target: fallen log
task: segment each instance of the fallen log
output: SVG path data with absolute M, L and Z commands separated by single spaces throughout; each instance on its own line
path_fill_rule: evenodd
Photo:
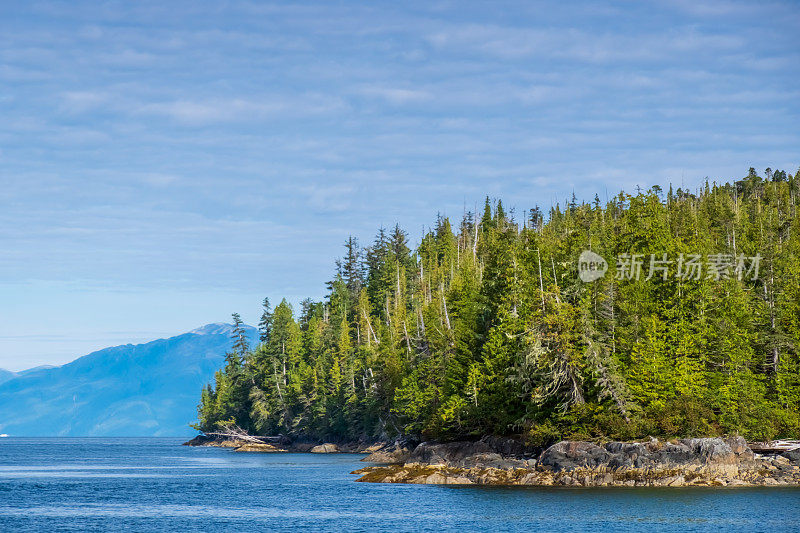
M 251 443 L 263 444 L 270 443 L 279 443 L 285 440 L 284 435 L 272 436 L 257 436 L 236 432 L 206 432 L 205 435 L 211 437 L 229 440 L 239 440 Z
M 785 452 L 800 449 L 800 441 L 792 440 L 777 440 L 779 441 L 759 442 L 749 443 L 749 446 L 754 453 L 765 454 L 769 455 L 774 454 L 781 454 Z

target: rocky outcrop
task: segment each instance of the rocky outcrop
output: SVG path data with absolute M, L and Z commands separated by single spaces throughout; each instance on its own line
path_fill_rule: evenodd
M 294 440 L 284 437 L 260 437 L 247 435 L 225 434 L 201 434 L 183 444 L 189 446 L 203 446 L 232 448 L 237 452 L 272 453 L 284 452 L 317 453 L 372 453 L 385 449 L 390 445 L 385 442 L 359 441 L 340 443 L 322 443 L 318 441 Z
M 780 455 L 763 456 L 754 454 L 742 437 L 686 439 L 668 442 L 651 439 L 645 442 L 610 442 L 599 444 L 581 441 L 562 441 L 546 449 L 536 458 L 529 449 L 509 443 L 484 439 L 474 442 L 423 443 L 416 447 L 403 464 L 363 468 L 352 473 L 363 475 L 358 481 L 441 484 L 553 485 L 576 486 L 681 486 L 800 485 L 800 469 L 794 456 Z
M 410 458 L 411 454 L 417 446 L 417 443 L 407 440 L 399 440 L 389 443 L 378 444 L 363 450 L 370 454 L 361 460 L 367 462 L 389 464 L 404 463 Z
M 637 468 L 642 469 L 670 468 L 693 464 L 726 470 L 728 466 L 734 466 L 753 459 L 754 455 L 741 436 L 727 439 L 716 438 L 688 439 L 672 442 L 664 442 L 654 438 L 647 442 L 626 443 L 622 442 L 609 442 L 601 446 L 592 443 L 579 441 L 562 441 L 548 448 L 539 458 L 539 463 L 543 468 L 555 471 L 570 470 L 578 468 L 592 468 L 607 467 L 613 470 Z
M 510 439 L 499 439 L 495 437 L 487 437 L 475 442 L 422 443 L 417 446 L 406 460 L 406 464 L 415 465 L 439 465 L 460 468 L 490 468 L 501 469 L 526 468 L 534 465 L 536 460 L 531 457 L 526 459 L 526 449 L 520 445 L 514 446 Z
M 233 437 L 212 436 L 206 435 L 199 435 L 188 441 L 182 444 L 186 446 L 202 446 L 217 447 L 236 448 L 250 443 Z
M 786 458 L 791 462 L 795 464 L 800 466 L 800 449 L 793 450 L 787 451 L 781 455 Z
M 329 443 L 325 443 L 320 445 L 315 446 L 310 449 L 310 453 L 341 453 L 337 445 Z
M 288 451 L 287 449 L 277 446 L 270 444 L 262 443 L 264 444 L 256 443 L 246 443 L 238 446 L 234 448 L 234 452 L 248 452 L 269 453 L 284 452 Z
M 760 450 L 774 450 L 781 453 L 755 454 L 743 437 L 685 439 L 664 441 L 652 438 L 643 442 L 609 442 L 561 441 L 542 451 L 522 445 L 518 440 L 488 436 L 474 441 L 416 443 L 412 441 L 325 443 L 280 439 L 276 442 L 258 442 L 258 437 L 229 435 L 201 435 L 184 444 L 194 446 L 213 446 L 231 448 L 237 452 L 273 453 L 280 452 L 345 453 L 370 453 L 363 460 L 384 465 L 367 467 L 352 472 L 363 476 L 357 481 L 372 482 L 447 484 L 598 486 L 709 486 L 800 485 L 800 448 L 784 449 L 769 448 L 763 442 Z
M 578 468 L 593 468 L 611 461 L 612 455 L 602 447 L 589 442 L 577 441 L 562 441 L 548 448 L 540 457 L 538 463 L 543 467 L 555 471 L 570 470 Z

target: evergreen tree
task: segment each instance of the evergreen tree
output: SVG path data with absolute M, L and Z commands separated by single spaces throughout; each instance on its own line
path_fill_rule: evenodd
M 521 230 L 501 202 L 485 201 L 482 216 L 467 212 L 457 226 L 441 214 L 413 251 L 403 229 L 381 230 L 366 251 L 351 236 L 323 301 L 304 300 L 297 320 L 285 299 L 273 311 L 264 299 L 257 347 L 251 350 L 242 321 L 235 313 L 232 348 L 213 382 L 201 391 L 197 428 L 207 431 L 234 426 L 262 433 L 279 433 L 325 439 L 387 438 L 398 435 L 445 439 L 484 434 L 520 435 L 539 445 L 561 438 L 722 435 L 737 432 L 749 438 L 800 437 L 800 244 L 800 174 L 768 169 L 764 180 L 752 167 L 744 178 L 731 184 L 706 183 L 695 193 L 680 188 L 665 194 L 656 186 L 633 195 L 622 192 L 603 205 L 596 194 L 593 203 L 579 202 L 575 195 L 562 206 L 554 205 L 546 218 L 538 207 L 528 211 Z M 607 275 L 588 284 L 579 278 L 577 260 L 584 249 L 599 254 L 609 262 Z
M 269 298 L 265 297 L 262 304 L 262 314 L 258 325 L 259 333 L 259 339 L 262 344 L 268 343 L 270 338 L 271 330 L 272 313 Z

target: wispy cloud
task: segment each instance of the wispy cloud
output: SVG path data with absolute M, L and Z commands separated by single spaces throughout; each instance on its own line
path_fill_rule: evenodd
M 428 100 L 432 97 L 429 93 L 423 90 L 404 88 L 376 86 L 366 86 L 358 89 L 357 93 L 365 96 L 381 98 L 390 103 L 399 105 L 411 102 L 418 102 Z
M 81 340 L 121 328 L 174 333 L 216 320 L 266 295 L 319 296 L 344 239 L 351 233 L 368 242 L 378 226 L 400 223 L 416 237 L 438 211 L 458 216 L 488 194 L 523 209 L 538 204 L 544 208 L 573 194 L 587 198 L 659 182 L 695 185 L 706 176 L 730 179 L 750 166 L 794 169 L 799 163 L 800 41 L 795 27 L 800 11 L 795 2 L 584 2 L 569 6 L 546 0 L 536 2 L 365 4 L 227 2 L 213 5 L 188 2 L 4 4 L 0 25 L 0 283 L 3 301 L 28 311 L 0 316 L 0 335 L 26 335 L 26 322 L 59 323 L 67 313 Z M 112 295 L 116 295 L 137 313 L 115 314 Z M 26 350 L 39 355 L 53 349 L 53 342 Z M 12 347 L 0 338 L 0 356 Z M 60 303 L 51 310 L 48 295 Z

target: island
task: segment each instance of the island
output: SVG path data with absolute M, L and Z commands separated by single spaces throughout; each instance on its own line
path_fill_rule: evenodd
M 501 200 L 486 198 L 482 209 L 465 210 L 459 221 L 439 214 L 413 249 L 401 227 L 382 228 L 367 247 L 349 237 L 322 300 L 304 299 L 297 312 L 285 298 L 274 308 L 264 299 L 257 342 L 252 345 L 239 315 L 235 314 L 231 346 L 223 367 L 201 392 L 196 428 L 206 435 L 195 442 L 227 446 L 239 451 L 364 452 L 377 464 L 360 469 L 361 481 L 431 483 L 611 486 L 756 485 L 798 484 L 797 450 L 778 446 L 800 438 L 800 218 L 800 175 L 770 170 L 764 177 L 751 168 L 744 176 L 726 183 L 708 182 L 694 190 L 652 187 L 588 202 L 573 198 L 544 212 L 537 206 L 523 212 L 508 211 Z

